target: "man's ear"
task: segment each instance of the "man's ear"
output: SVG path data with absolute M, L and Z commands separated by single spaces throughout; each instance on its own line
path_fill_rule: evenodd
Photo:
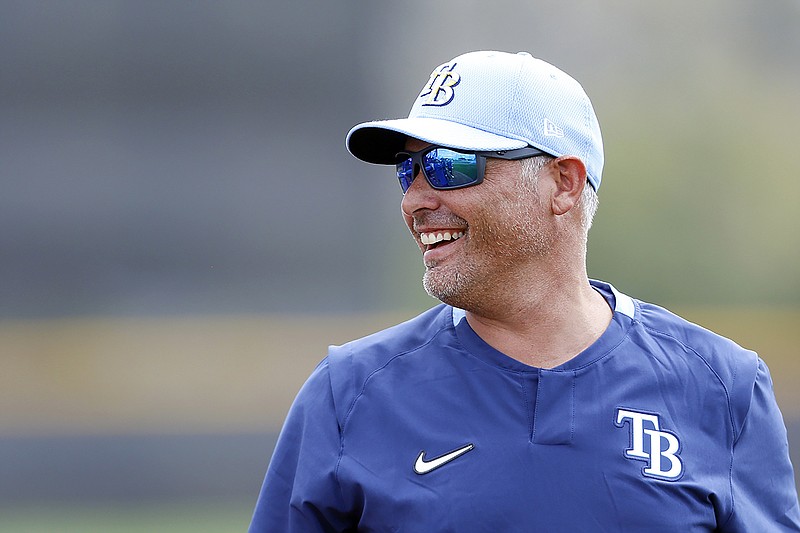
M 587 175 L 586 168 L 581 159 L 575 156 L 562 156 L 554 160 L 552 164 L 555 171 L 553 177 L 556 186 L 552 199 L 552 207 L 554 214 L 559 215 L 565 214 L 569 211 L 578 203 L 583 192 L 584 187 L 587 186 Z

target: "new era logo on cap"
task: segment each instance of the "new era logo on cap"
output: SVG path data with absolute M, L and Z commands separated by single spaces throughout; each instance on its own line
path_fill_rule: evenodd
M 544 118 L 544 135 L 549 136 L 562 138 L 564 137 L 564 133 L 563 129 L 559 127 L 554 123 L 547 118 Z

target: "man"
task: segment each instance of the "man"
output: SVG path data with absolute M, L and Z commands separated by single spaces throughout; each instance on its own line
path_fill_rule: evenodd
M 800 513 L 784 425 L 774 397 L 767 367 L 755 354 L 655 306 L 629 298 L 606 283 L 588 280 L 585 266 L 586 238 L 597 203 L 603 163 L 602 140 L 593 107 L 578 82 L 556 68 L 525 53 L 473 52 L 436 67 L 405 119 L 361 123 L 350 131 L 346 144 L 354 156 L 371 163 L 394 164 L 403 191 L 402 214 L 424 257 L 424 289 L 444 303 L 403 324 L 331 350 L 296 397 L 277 444 L 252 520 L 251 531 L 529 532 L 615 532 L 800 531 Z

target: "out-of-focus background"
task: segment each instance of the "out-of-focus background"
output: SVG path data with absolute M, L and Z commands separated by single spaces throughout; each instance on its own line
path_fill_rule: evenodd
M 787 425 L 795 464 L 800 463 L 800 157 L 800 2 L 793 0 L 458 2 L 104 0 L 0 0 L 0 486 L 0 531 L 245 531 L 280 424 L 298 387 L 331 345 L 377 330 L 435 304 L 420 288 L 421 260 L 399 217 L 400 192 L 390 169 L 362 164 L 344 150 L 344 134 L 358 121 L 404 116 L 433 67 L 467 50 L 527 50 L 576 76 L 592 98 L 604 133 L 606 157 L 600 212 L 590 235 L 590 274 L 634 296 L 663 304 L 758 351 L 770 366 Z

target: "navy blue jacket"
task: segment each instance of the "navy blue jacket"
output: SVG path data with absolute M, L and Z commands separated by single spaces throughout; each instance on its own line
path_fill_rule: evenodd
M 430 532 L 767 532 L 800 531 L 800 514 L 784 424 L 775 400 L 768 368 L 756 354 L 656 306 L 631 299 L 604 283 L 593 282 L 615 311 L 607 331 L 588 349 L 559 367 L 547 370 L 530 367 L 493 349 L 474 333 L 460 310 L 441 304 L 408 322 L 331 350 L 298 394 L 279 437 L 252 520 L 250 532 L 316 532 L 321 531 Z

